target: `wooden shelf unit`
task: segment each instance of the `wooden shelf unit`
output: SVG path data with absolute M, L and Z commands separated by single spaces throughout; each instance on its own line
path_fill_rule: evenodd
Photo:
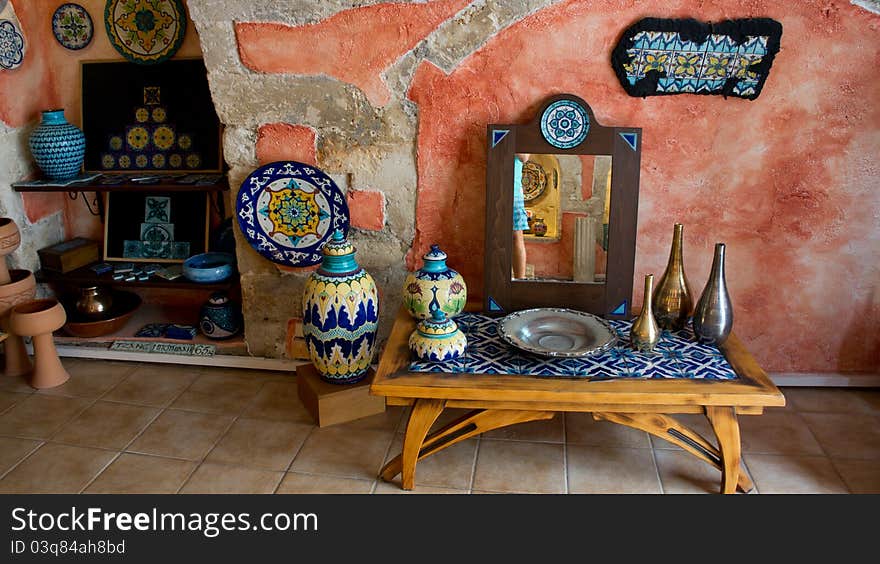
M 101 184 L 99 180 L 65 186 L 34 186 L 23 183 L 12 183 L 13 189 L 18 192 L 65 192 L 69 193 L 84 192 L 111 192 L 115 191 L 146 192 L 220 192 L 229 190 L 228 177 L 224 176 L 214 184 L 182 184 L 171 181 L 150 183 L 146 182 L 129 182 L 118 184 Z
M 63 274 L 58 272 L 43 270 L 39 270 L 34 274 L 37 282 L 81 286 L 92 286 L 96 285 L 112 287 L 147 288 L 153 288 L 191 290 L 231 290 L 237 283 L 237 273 L 233 273 L 231 277 L 225 281 L 216 283 L 201 283 L 193 282 L 183 277 L 172 280 L 165 280 L 153 274 L 147 281 L 136 281 L 114 280 L 111 272 L 99 275 L 92 271 L 88 265 Z

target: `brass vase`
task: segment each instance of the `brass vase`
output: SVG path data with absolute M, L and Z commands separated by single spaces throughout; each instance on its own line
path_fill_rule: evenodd
M 645 276 L 645 285 L 643 305 L 640 314 L 631 327 L 630 336 L 630 341 L 633 348 L 639 351 L 646 352 L 651 352 L 659 340 L 660 336 L 660 329 L 654 317 L 652 303 L 653 274 L 649 274 Z
M 683 245 L 683 224 L 675 223 L 672 244 L 666 270 L 657 285 L 653 295 L 654 309 L 654 315 L 658 325 L 661 329 L 674 330 L 684 329 L 693 311 L 693 295 L 687 280 L 683 267 L 682 251 Z
M 733 322 L 733 310 L 725 279 L 725 243 L 716 243 L 713 261 L 709 279 L 696 305 L 693 317 L 693 327 L 696 337 L 703 342 L 721 344 L 726 340 L 731 330 Z

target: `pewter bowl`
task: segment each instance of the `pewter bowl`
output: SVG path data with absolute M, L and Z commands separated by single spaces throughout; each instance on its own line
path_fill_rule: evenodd
M 516 348 L 535 354 L 548 357 L 582 357 L 601 353 L 613 347 L 617 340 L 615 332 L 607 321 L 592 314 L 564 308 L 536 308 L 511 313 L 498 323 L 498 332 L 504 340 Z

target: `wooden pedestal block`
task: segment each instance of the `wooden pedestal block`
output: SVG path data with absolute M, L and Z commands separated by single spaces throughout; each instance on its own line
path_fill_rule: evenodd
M 352 384 L 331 384 L 322 380 L 313 365 L 309 363 L 297 367 L 297 381 L 299 397 L 320 428 L 385 412 L 385 397 L 370 395 L 369 391 L 375 372 L 371 368 L 368 376 L 359 382 Z

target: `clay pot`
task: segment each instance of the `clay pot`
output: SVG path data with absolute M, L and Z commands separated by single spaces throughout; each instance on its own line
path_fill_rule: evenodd
M 12 307 L 21 303 L 33 300 L 36 290 L 36 283 L 33 274 L 26 270 L 13 269 L 9 271 L 10 283 L 0 285 L 0 327 L 8 336 L 4 343 L 5 351 L 5 363 L 4 372 L 6 376 L 19 376 L 30 372 L 32 367 L 22 337 L 11 330 L 9 322 L 9 313 Z
M 0 285 L 7 284 L 11 281 L 5 256 L 15 251 L 19 246 L 21 241 L 20 232 L 16 223 L 10 218 L 4 217 L 0 219 Z
M 50 298 L 30 301 L 14 306 L 10 313 L 10 326 L 12 331 L 19 335 L 32 337 L 34 350 L 34 367 L 31 377 L 30 386 L 39 389 L 56 387 L 67 381 L 70 377 L 60 360 L 54 343 L 53 332 L 59 329 L 65 324 L 67 317 L 64 308 L 57 299 Z

